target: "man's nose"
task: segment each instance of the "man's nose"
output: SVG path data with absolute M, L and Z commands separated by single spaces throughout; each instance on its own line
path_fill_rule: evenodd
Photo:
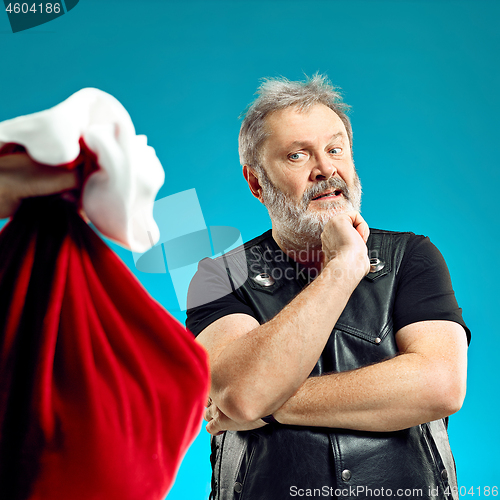
M 326 153 L 324 154 L 318 155 L 315 159 L 314 167 L 311 171 L 311 180 L 314 181 L 327 180 L 335 174 L 337 170 L 334 164 L 332 159 Z

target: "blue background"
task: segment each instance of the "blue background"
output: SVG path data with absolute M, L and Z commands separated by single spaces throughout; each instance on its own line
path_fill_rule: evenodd
M 430 236 L 447 260 L 458 299 L 473 335 L 470 349 L 468 394 L 462 410 L 450 419 L 450 435 L 458 469 L 459 484 L 468 487 L 500 486 L 500 463 L 497 450 L 500 445 L 497 332 L 494 312 L 499 306 L 497 287 L 499 265 L 498 208 L 499 168 L 498 158 L 500 3 L 493 1 L 362 1 L 277 0 L 229 1 L 112 1 L 82 0 L 71 12 L 45 25 L 12 35 L 5 12 L 0 12 L 0 121 L 53 106 L 82 87 L 94 86 L 115 95 L 129 111 L 139 132 L 147 135 L 164 166 L 167 178 L 159 198 L 195 187 L 207 224 L 238 227 L 246 241 L 270 227 L 266 211 L 252 198 L 242 176 L 237 153 L 238 115 L 249 103 L 261 77 L 283 75 L 291 79 L 301 79 L 304 73 L 324 72 L 344 90 L 345 100 L 351 105 L 354 134 L 354 157 L 364 187 L 363 214 L 372 227 L 412 231 Z M 208 496 L 209 470 L 208 436 L 203 430 L 187 455 L 169 499 L 203 499 Z M 168 275 L 135 272 L 151 294 L 183 321 Z M 134 268 L 131 252 L 113 246 L 129 267 Z

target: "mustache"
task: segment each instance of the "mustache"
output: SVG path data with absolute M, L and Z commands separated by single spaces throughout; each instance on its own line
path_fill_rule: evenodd
M 338 177 L 331 177 L 331 178 L 320 182 L 314 185 L 310 188 L 303 194 L 302 201 L 304 207 L 307 207 L 312 200 L 314 198 L 329 189 L 341 190 L 346 199 L 349 201 L 349 190 L 346 183 L 342 178 Z

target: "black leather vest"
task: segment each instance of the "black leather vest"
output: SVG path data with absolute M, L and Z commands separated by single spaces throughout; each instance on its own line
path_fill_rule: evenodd
M 455 499 L 456 477 L 455 467 L 448 440 L 446 420 L 439 420 L 396 432 L 363 432 L 339 429 L 270 424 L 254 431 L 225 433 L 212 439 L 212 498 L 216 500 L 275 500 L 312 496 L 324 498 L 350 498 L 393 497 L 429 499 Z M 368 243 L 370 257 L 377 257 L 386 265 L 381 270 L 367 275 L 356 288 L 335 327 L 311 376 L 354 369 L 393 357 L 398 353 L 392 322 L 392 311 L 395 293 L 395 280 L 410 233 L 396 233 L 372 229 Z M 295 263 L 286 259 L 273 240 L 270 231 L 220 258 L 232 279 L 235 291 L 245 303 L 249 304 L 262 324 L 271 319 L 306 286 L 307 280 Z M 261 273 L 269 274 L 274 280 L 273 284 L 253 279 Z

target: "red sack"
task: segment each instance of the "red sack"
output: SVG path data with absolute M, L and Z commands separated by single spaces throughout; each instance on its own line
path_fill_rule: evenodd
M 199 430 L 208 390 L 207 356 L 181 324 L 153 300 L 121 261 L 80 217 L 74 205 L 58 196 L 26 199 L 0 235 L 0 498 L 10 500 L 161 500 L 171 486 L 183 455 Z

